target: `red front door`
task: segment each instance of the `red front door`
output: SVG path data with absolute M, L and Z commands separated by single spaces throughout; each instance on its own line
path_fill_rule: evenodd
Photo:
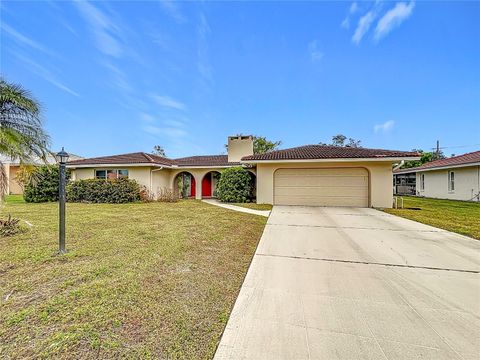
M 209 173 L 205 175 L 202 181 L 202 197 L 211 197 L 212 195 L 212 194 L 211 173 Z

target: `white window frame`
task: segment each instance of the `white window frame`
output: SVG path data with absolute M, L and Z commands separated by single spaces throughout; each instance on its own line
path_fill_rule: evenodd
M 455 192 L 455 172 L 453 171 L 448 171 L 448 191 L 451 193 Z
M 425 175 L 426 174 L 422 173 L 420 175 L 420 190 L 423 191 L 425 190 Z
M 127 175 L 122 178 L 129 178 L 129 170 L 127 169 L 108 169 L 100 168 L 98 169 L 94 169 L 94 178 L 97 179 L 104 179 L 104 180 L 108 179 L 108 172 L 111 171 L 115 172 L 115 179 L 119 179 L 119 172 L 122 171 L 126 171 L 127 173 Z M 98 177 L 97 175 L 97 171 L 104 171 L 105 173 L 105 177 Z

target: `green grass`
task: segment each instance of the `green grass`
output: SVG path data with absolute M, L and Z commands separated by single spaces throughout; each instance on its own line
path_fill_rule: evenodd
M 0 358 L 119 358 L 208 359 L 213 355 L 266 222 L 265 218 L 211 206 L 198 201 L 183 201 L 176 203 L 142 203 L 118 205 L 102 204 L 67 204 L 67 255 L 56 256 L 58 210 L 57 203 L 31 204 L 14 201 L 10 198 L 1 210 L 3 216 L 9 213 L 34 225 L 24 233 L 8 238 L 0 238 Z
M 255 210 L 261 210 L 263 211 L 268 210 L 268 211 L 272 209 L 272 205 L 268 204 L 264 204 L 248 203 L 232 203 L 232 205 L 238 206 Z
M 5 201 L 7 204 L 24 203 L 25 203 L 24 198 L 23 200 L 23 195 L 8 195 L 7 197 L 6 195 Z
M 385 209 L 386 212 L 426 224 L 465 235 L 478 239 L 480 239 L 480 203 L 475 203 L 462 201 L 409 197 L 404 197 L 404 209 Z

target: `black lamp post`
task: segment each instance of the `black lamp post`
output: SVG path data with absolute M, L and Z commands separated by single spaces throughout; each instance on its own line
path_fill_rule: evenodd
M 66 163 L 69 157 L 69 153 L 65 152 L 62 146 L 62 150 L 56 154 L 56 159 L 59 164 L 59 253 L 62 254 L 66 253 L 65 242 L 65 212 L 66 194 L 65 190 L 66 182 Z

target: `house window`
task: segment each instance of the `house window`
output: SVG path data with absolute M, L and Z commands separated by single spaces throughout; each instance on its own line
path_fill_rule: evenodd
M 455 190 L 455 173 L 452 171 L 451 170 L 448 174 L 448 189 L 451 193 L 452 192 Z
M 424 190 L 425 188 L 425 174 L 420 174 L 420 190 Z
M 95 178 L 98 179 L 109 179 L 128 178 L 129 173 L 127 169 L 110 169 L 106 170 L 95 170 Z

